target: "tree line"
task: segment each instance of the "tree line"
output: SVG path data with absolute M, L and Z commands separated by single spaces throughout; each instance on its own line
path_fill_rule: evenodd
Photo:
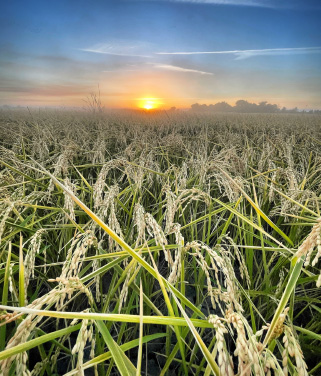
M 285 107 L 281 108 L 276 104 L 271 104 L 266 101 L 263 101 L 257 104 L 249 102 L 245 100 L 238 100 L 233 106 L 223 101 L 218 103 L 209 105 L 196 103 L 191 105 L 191 110 L 194 112 L 226 112 L 249 113 L 295 113 L 300 112 L 317 113 L 321 113 L 321 110 L 315 110 L 301 111 L 296 107 L 292 109 L 288 109 Z

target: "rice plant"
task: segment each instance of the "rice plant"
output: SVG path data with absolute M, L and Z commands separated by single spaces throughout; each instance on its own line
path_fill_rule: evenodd
M 321 276 L 320 272 L 321 240 L 321 117 L 316 114 L 230 114 L 155 113 L 87 111 L 80 112 L 16 110 L 0 112 L 0 264 L 0 299 L 0 375 L 212 375 L 317 375 L 321 373 Z

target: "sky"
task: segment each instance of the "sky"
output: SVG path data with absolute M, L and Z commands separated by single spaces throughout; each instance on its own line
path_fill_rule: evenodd
M 86 1 L 82 0 L 28 1 L 11 0 L 0 4 L 0 105 L 57 106 L 85 106 L 84 100 L 93 92 L 97 93 L 99 88 L 103 105 L 108 108 L 141 108 L 148 99 L 153 106 L 187 108 L 194 103 L 208 104 L 225 101 L 233 105 L 239 98 L 255 102 L 266 101 L 290 108 L 297 106 L 302 109 L 321 109 L 321 2 L 316 0 L 128 0 Z

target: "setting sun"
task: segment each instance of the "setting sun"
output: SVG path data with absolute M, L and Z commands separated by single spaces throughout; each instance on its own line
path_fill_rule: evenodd
M 153 108 L 153 104 L 151 103 L 146 103 L 145 105 L 144 103 L 144 108 L 148 110 L 152 109 Z
M 139 107 L 146 110 L 150 110 L 155 109 L 159 107 L 160 102 L 158 102 L 156 98 L 143 98 L 140 100 Z

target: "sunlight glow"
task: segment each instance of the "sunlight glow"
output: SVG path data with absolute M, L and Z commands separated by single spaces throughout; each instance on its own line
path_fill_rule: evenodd
M 142 98 L 139 103 L 139 107 L 146 110 L 150 110 L 158 108 L 160 104 L 160 102 L 158 102 L 156 98 Z
M 148 110 L 149 110 L 153 108 L 153 104 L 148 102 L 145 104 L 144 103 L 144 108 Z

